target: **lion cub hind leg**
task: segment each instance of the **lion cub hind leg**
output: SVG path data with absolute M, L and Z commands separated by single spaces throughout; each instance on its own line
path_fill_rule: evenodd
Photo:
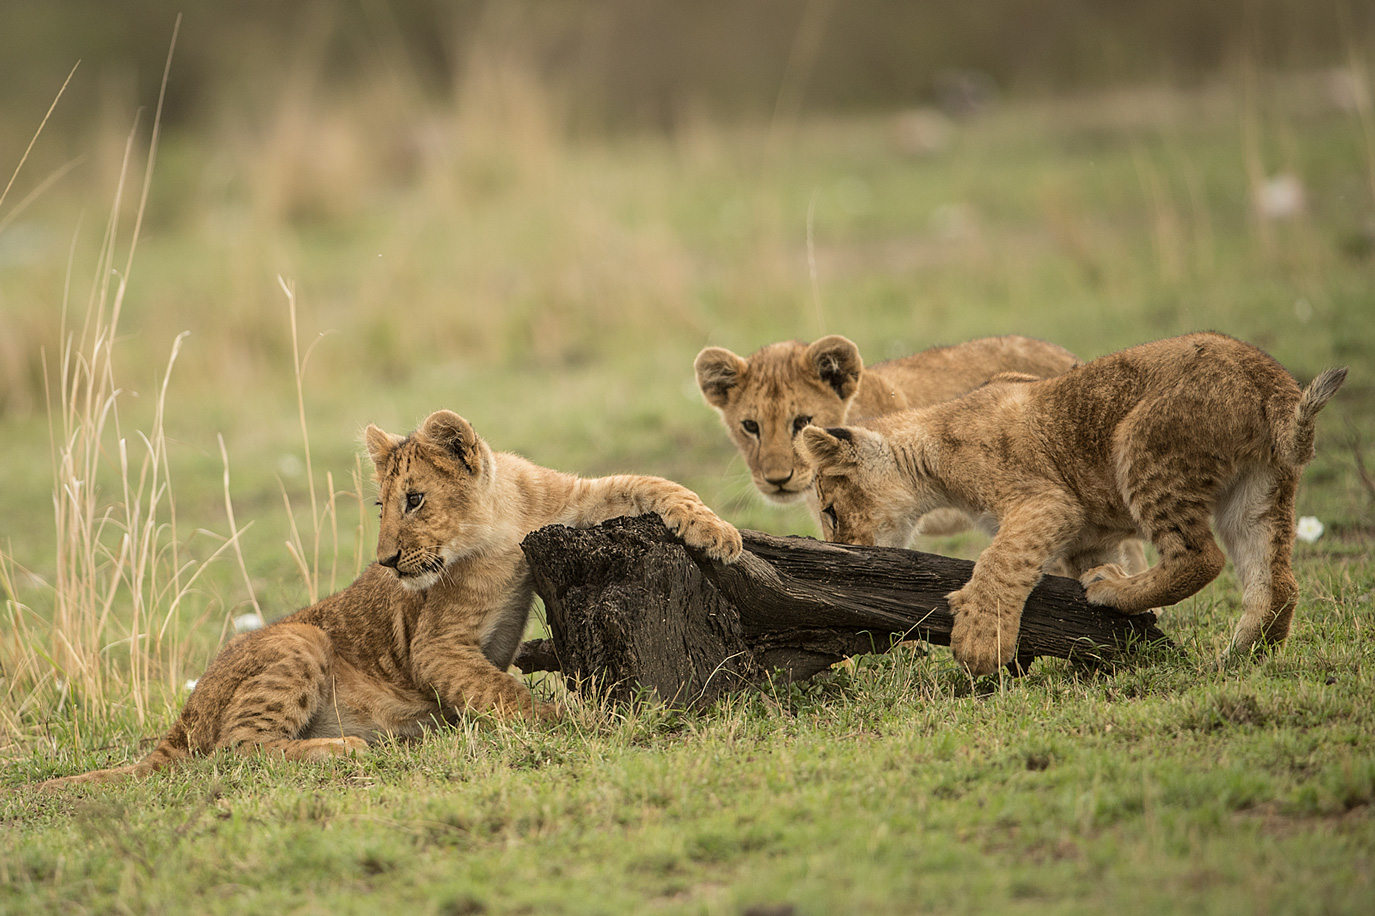
M 1277 645 L 1287 637 L 1298 594 L 1298 587 L 1291 568 L 1291 558 L 1295 537 L 1294 506 L 1299 474 L 1293 471 L 1276 472 L 1269 468 L 1255 470 L 1243 476 L 1221 502 L 1217 518 L 1218 530 L 1232 560 L 1243 591 L 1243 614 L 1237 625 L 1228 650 L 1229 655 Z
M 1237 473 L 1235 463 L 1222 449 L 1203 442 L 1179 442 L 1175 432 L 1188 418 L 1189 404 L 1166 399 L 1144 405 L 1118 429 L 1114 447 L 1120 457 L 1118 480 L 1121 499 L 1159 555 L 1158 565 L 1126 577 L 1107 565 L 1090 570 L 1080 578 L 1089 603 L 1112 607 L 1128 615 L 1171 605 L 1198 592 L 1218 575 L 1226 561 L 1212 534 L 1210 522 L 1219 489 Z
M 333 697 L 333 651 L 329 636 L 322 630 L 310 625 L 283 623 L 263 631 L 253 657 L 244 661 L 253 665 L 253 672 L 239 682 L 223 708 L 219 746 L 229 747 L 246 754 L 258 749 L 276 751 L 289 760 L 317 760 L 360 752 L 368 747 L 366 741 L 356 736 L 302 738 L 317 715 L 328 717 L 327 701 Z
M 1080 577 L 1087 601 L 1092 604 L 1112 607 L 1123 613 L 1135 614 L 1174 604 L 1196 593 L 1218 576 L 1225 562 L 1224 555 L 1212 537 L 1207 512 L 1197 511 L 1187 516 L 1182 516 L 1150 531 L 1151 539 L 1160 555 L 1158 565 L 1129 576 L 1118 564 L 1108 564 L 1091 569 Z

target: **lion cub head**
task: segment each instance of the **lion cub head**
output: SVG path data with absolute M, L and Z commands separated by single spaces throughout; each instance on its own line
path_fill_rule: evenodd
M 859 387 L 863 364 L 857 346 L 843 336 L 831 335 L 809 345 L 798 341 L 775 343 L 759 349 L 746 360 L 719 346 L 702 349 L 694 362 L 697 381 L 707 403 L 718 410 L 729 433 L 748 464 L 754 484 L 765 497 L 781 504 L 803 499 L 811 489 L 813 474 L 809 462 L 799 454 L 796 443 L 802 430 L 809 425 L 834 426 L 844 423 L 851 403 Z
M 494 496 L 495 463 L 492 451 L 463 418 L 445 409 L 430 415 L 416 431 L 405 437 L 387 433 L 370 424 L 365 433 L 366 444 L 375 467 L 381 515 L 377 552 L 379 564 L 392 568 L 405 586 L 417 591 L 435 584 L 448 564 L 482 552 L 497 539 L 500 522 Z
M 808 428 L 799 436 L 800 449 L 815 468 L 815 488 L 823 531 L 827 541 L 873 546 L 907 547 L 921 515 L 946 505 L 925 474 L 896 452 L 888 439 L 878 432 L 861 427 Z

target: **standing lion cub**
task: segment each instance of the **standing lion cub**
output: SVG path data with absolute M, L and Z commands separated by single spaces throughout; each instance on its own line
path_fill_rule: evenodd
M 831 426 L 946 401 L 968 392 L 999 373 L 1013 371 L 1041 378 L 1060 374 L 1080 362 L 1071 352 L 1049 342 L 1013 335 L 983 338 L 951 346 L 930 348 L 916 354 L 866 367 L 854 342 L 834 334 L 809 344 L 791 340 L 767 345 L 745 359 L 719 346 L 702 349 L 694 363 L 697 382 L 708 404 L 718 410 L 732 440 L 746 460 L 755 486 L 770 501 L 787 504 L 804 498 L 812 491 L 812 466 L 797 450 L 798 435 L 806 425 Z M 926 521 L 927 534 L 962 528 L 967 522 L 954 513 Z
M 1060 560 L 1081 580 L 1089 602 L 1132 614 L 1177 603 L 1215 579 L 1225 562 L 1209 528 L 1214 521 L 1243 588 L 1243 613 L 1231 640 L 1231 653 L 1284 641 L 1298 596 L 1290 562 L 1295 533 L 1295 495 L 1301 470 L 1313 455 L 1315 416 L 1343 383 L 1346 369 L 1327 369 L 1303 391 L 1277 361 L 1253 346 L 1216 333 L 1199 333 L 1129 348 L 1046 380 L 1002 379 L 947 404 L 878 418 L 860 427 L 806 428 L 800 444 L 817 469 L 816 486 L 827 540 L 903 547 L 916 518 L 937 507 L 953 506 L 984 519 L 994 531 L 967 584 L 947 597 L 955 619 L 950 643 L 956 658 L 979 676 L 1013 659 L 1022 607 L 1048 563 Z M 1157 566 L 1131 576 L 1110 561 L 1119 541 L 1139 534 L 1151 540 L 1161 556 Z
M 554 706 L 535 702 L 529 688 L 506 672 L 521 639 L 533 599 L 531 576 L 519 545 L 526 533 L 551 524 L 585 527 L 626 514 L 657 513 L 684 542 L 728 563 L 741 556 L 741 535 L 681 485 L 656 477 L 629 475 L 584 479 L 534 465 L 513 453 L 494 453 L 465 420 L 450 411 L 437 411 L 407 438 L 369 426 L 365 438 L 376 472 L 382 510 L 376 562 L 346 589 L 264 628 L 235 639 L 211 662 L 168 735 L 137 764 L 51 780 L 42 787 L 147 775 L 187 756 L 227 748 L 276 751 L 289 759 L 318 759 L 362 751 L 378 735 L 412 736 L 435 721 L 451 721 L 466 712 L 544 719 L 557 715 Z

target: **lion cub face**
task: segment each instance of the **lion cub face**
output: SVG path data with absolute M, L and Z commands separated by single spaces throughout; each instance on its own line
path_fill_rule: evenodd
M 381 513 L 377 553 L 379 563 L 394 570 L 404 586 L 417 591 L 433 585 L 450 563 L 481 552 L 492 543 L 496 526 L 492 494 L 494 460 L 490 449 L 463 418 L 447 410 L 433 413 L 416 432 L 405 438 L 369 425 L 364 436 L 375 467 Z
M 936 506 L 935 491 L 919 476 L 899 474 L 897 458 L 889 441 L 879 434 L 860 427 L 819 428 L 809 426 L 798 439 L 806 460 L 816 467 L 815 490 L 824 536 L 827 541 L 870 546 L 906 547 L 921 516 Z
M 755 486 L 769 500 L 785 504 L 803 499 L 812 489 L 813 473 L 810 463 L 797 450 L 799 434 L 809 425 L 834 426 L 844 423 L 864 368 L 857 347 L 846 338 L 834 334 L 809 345 L 796 341 L 770 344 L 744 360 L 725 348 L 706 347 L 694 361 L 697 381 L 707 403 L 718 410 L 731 437 L 746 460 Z

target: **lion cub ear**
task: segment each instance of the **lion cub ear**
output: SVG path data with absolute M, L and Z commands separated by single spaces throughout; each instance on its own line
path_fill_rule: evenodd
M 376 467 L 380 470 L 383 464 L 395 448 L 404 441 L 403 437 L 387 433 L 376 426 L 369 424 L 365 432 L 365 442 L 371 459 Z
M 866 429 L 853 427 L 842 427 L 822 428 L 813 426 L 803 428 L 800 438 L 800 449 L 813 465 L 819 469 L 844 470 L 860 466 L 876 450 L 881 438 L 878 434 Z
M 481 467 L 481 443 L 478 434 L 464 418 L 449 410 L 440 410 L 431 414 L 424 422 L 419 431 L 420 436 L 439 448 L 451 458 L 462 464 L 470 474 L 477 475 Z
M 822 381 L 832 388 L 842 401 L 849 401 L 857 391 L 863 364 L 856 344 L 841 335 L 831 335 L 814 342 L 806 351 L 807 360 Z
M 694 366 L 697 382 L 707 402 L 714 407 L 724 409 L 728 400 L 729 392 L 740 384 L 749 364 L 743 359 L 727 349 L 716 347 L 707 347 L 700 352 L 694 362 Z

